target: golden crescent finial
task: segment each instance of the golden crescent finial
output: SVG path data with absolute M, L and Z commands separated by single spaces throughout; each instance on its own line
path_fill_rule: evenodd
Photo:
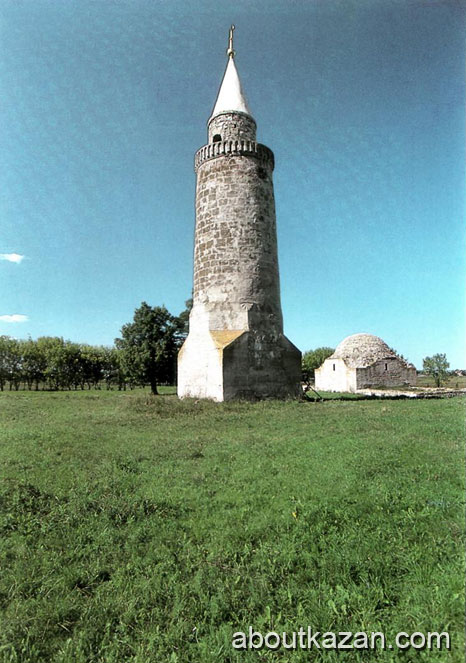
M 227 53 L 228 57 L 234 58 L 236 52 L 233 48 L 233 32 L 235 29 L 235 27 L 232 23 L 229 33 L 229 39 Z

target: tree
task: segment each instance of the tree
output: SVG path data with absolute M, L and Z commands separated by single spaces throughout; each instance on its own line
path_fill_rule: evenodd
M 112 385 L 117 385 L 120 390 L 125 387 L 125 378 L 120 363 L 120 356 L 121 352 L 114 347 L 102 347 L 102 375 L 106 385 L 107 390 L 112 389 Z
M 193 299 L 191 298 L 185 301 L 186 308 L 178 315 L 176 319 L 179 329 L 177 335 L 177 337 L 180 343 L 180 347 L 186 338 L 189 332 L 189 316 L 193 306 Z
M 321 366 L 321 365 L 327 358 L 333 354 L 334 349 L 329 347 L 320 347 L 314 350 L 310 350 L 304 353 L 302 359 L 302 368 L 303 380 L 307 381 L 314 378 L 314 373 L 315 369 Z
M 49 389 L 56 390 L 63 386 L 62 373 L 64 346 L 64 342 L 63 338 L 57 337 L 38 337 L 37 344 L 40 353 L 45 359 L 45 364 L 44 377 L 47 383 Z
M 439 387 L 445 382 L 449 374 L 448 368 L 450 366 L 445 354 L 438 353 L 430 357 L 423 358 L 423 370 L 425 374 L 430 375 L 434 378 L 436 386 Z
M 85 382 L 90 390 L 92 385 L 96 390 L 99 386 L 100 381 L 103 377 L 104 349 L 96 346 L 91 346 L 83 343 L 80 347 L 80 353 L 81 375 L 82 379 L 81 388 L 83 388 Z
M 48 368 L 53 376 L 56 389 L 71 389 L 73 386 L 76 390 L 79 385 L 83 383 L 81 356 L 80 348 L 79 344 L 68 341 L 63 341 L 63 339 L 59 339 L 48 356 Z
M 175 377 L 176 358 L 179 347 L 179 324 L 176 318 L 170 314 L 165 307 L 151 307 L 146 302 L 142 302 L 141 306 L 135 310 L 133 322 L 123 326 L 121 330 L 122 338 L 115 339 L 116 346 L 121 352 L 122 365 L 129 378 L 142 385 L 149 383 L 153 394 L 158 394 L 157 385 L 163 382 L 173 382 Z
M 22 374 L 22 352 L 21 343 L 17 340 L 6 336 L 2 336 L 2 366 L 1 370 L 2 374 L 2 391 L 3 389 L 3 383 L 5 379 L 9 381 L 9 387 L 10 391 L 14 388 L 18 390 L 21 382 Z
M 0 338 L 0 390 L 3 391 L 5 383 L 9 377 L 9 363 L 10 347 L 12 339 L 6 335 L 1 335 Z
M 23 357 L 23 366 L 22 364 L 23 378 L 27 384 L 29 389 L 32 389 L 32 384 L 35 383 L 35 389 L 38 390 L 40 382 L 43 381 L 47 365 L 45 353 L 41 351 L 41 348 L 37 342 L 30 338 L 26 341 L 23 341 L 22 353 Z

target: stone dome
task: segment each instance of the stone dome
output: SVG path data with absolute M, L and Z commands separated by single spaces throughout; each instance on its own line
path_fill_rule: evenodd
M 398 358 L 396 353 L 380 338 L 374 335 L 363 333 L 347 336 L 337 347 L 331 358 L 336 358 L 343 359 L 348 366 L 352 368 L 363 368 L 368 366 L 379 360 L 389 358 Z

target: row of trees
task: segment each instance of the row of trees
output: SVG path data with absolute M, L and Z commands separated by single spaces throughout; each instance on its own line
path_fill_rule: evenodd
M 151 307 L 145 302 L 135 311 L 133 322 L 123 326 L 120 338 L 115 339 L 115 347 L 96 346 L 70 342 L 58 337 L 42 337 L 36 340 L 19 340 L 6 336 L 0 336 L 0 391 L 8 385 L 10 390 L 24 388 L 37 390 L 41 388 L 54 390 L 68 389 L 101 388 L 102 384 L 108 389 L 116 387 L 120 389 L 149 384 L 153 393 L 157 393 L 157 384 L 174 384 L 176 380 L 176 360 L 178 351 L 186 336 L 191 301 L 188 301 L 186 310 L 179 316 L 172 316 L 165 307 Z
M 93 346 L 66 341 L 58 337 L 42 337 L 36 340 L 18 340 L 5 336 L 0 336 L 0 389 L 3 390 L 7 384 L 10 389 L 18 389 L 22 386 L 32 389 L 46 388 L 54 390 L 98 387 L 104 381 L 108 388 L 116 384 L 121 388 L 127 382 L 122 370 L 121 354 L 114 348 Z

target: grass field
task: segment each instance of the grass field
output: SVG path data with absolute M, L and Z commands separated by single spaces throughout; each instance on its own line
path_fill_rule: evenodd
M 359 401 L 234 403 L 180 402 L 172 394 L 155 398 L 144 392 L 84 392 L 73 393 L 0 393 L 1 528 L 1 604 L 0 661 L 32 663 L 150 663 L 222 663 L 238 661 L 440 661 L 463 662 L 463 539 L 464 517 L 463 442 L 464 401 L 460 399 L 425 401 Z M 392 643 L 397 632 L 448 631 L 452 638 L 452 651 L 268 651 L 237 652 L 231 647 L 233 632 L 246 631 L 250 625 L 257 631 L 296 631 L 301 627 L 321 631 L 382 631 Z

